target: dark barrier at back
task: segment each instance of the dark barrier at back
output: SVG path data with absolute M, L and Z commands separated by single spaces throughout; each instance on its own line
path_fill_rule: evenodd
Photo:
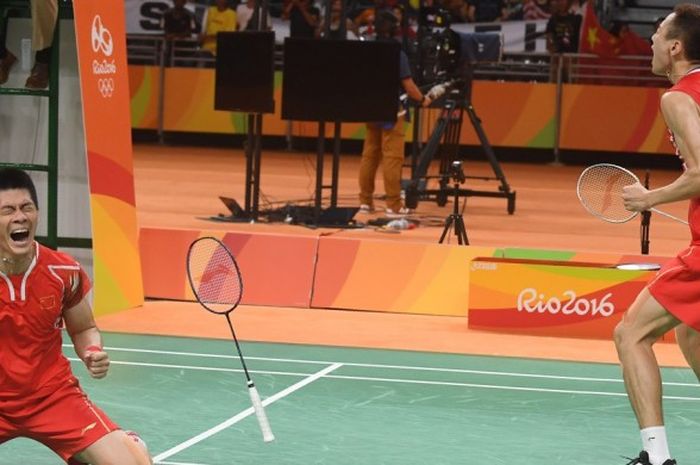
M 284 67 L 282 101 L 282 119 L 313 121 L 367 122 L 394 121 L 398 111 L 399 81 L 399 56 L 400 44 L 395 42 L 301 39 L 286 38 L 284 48 Z

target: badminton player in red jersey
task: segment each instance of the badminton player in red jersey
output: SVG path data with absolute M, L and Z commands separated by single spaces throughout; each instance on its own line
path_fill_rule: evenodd
M 688 218 L 691 236 L 691 245 L 663 267 L 632 304 L 615 330 L 615 342 L 622 368 L 626 390 L 641 431 L 643 450 L 637 458 L 631 459 L 630 464 L 655 465 L 673 465 L 677 462 L 671 459 L 662 414 L 662 391 L 659 367 L 651 347 L 663 334 L 675 328 L 679 346 L 696 375 L 700 379 L 700 43 L 700 5 L 680 4 L 660 25 L 652 38 L 652 70 L 654 74 L 667 76 L 673 86 L 661 97 L 661 111 L 671 134 L 671 139 L 684 163 L 684 171 L 675 181 L 658 189 L 648 190 L 638 183 L 624 188 L 623 199 L 628 210 L 642 212 L 660 204 L 690 199 Z
M 28 437 L 46 445 L 69 464 L 117 465 L 149 465 L 151 460 L 142 441 L 122 430 L 89 400 L 72 373 L 69 362 L 62 353 L 62 330 L 64 326 L 73 343 L 75 351 L 93 378 L 105 378 L 109 367 L 109 355 L 102 349 L 101 337 L 94 321 L 91 308 L 86 297 L 91 285 L 80 265 L 68 255 L 39 245 L 34 239 L 38 218 L 38 205 L 35 187 L 30 177 L 22 169 L 0 168 L 0 443 L 19 437 Z

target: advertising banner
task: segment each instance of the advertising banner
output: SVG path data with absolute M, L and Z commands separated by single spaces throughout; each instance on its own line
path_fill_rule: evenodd
M 144 302 L 138 249 L 131 136 L 130 103 L 125 34 L 124 3 L 119 0 L 74 0 L 74 13 L 88 169 L 93 242 L 95 305 L 96 314 L 104 314 L 140 305 Z
M 655 272 L 622 270 L 609 266 L 578 263 L 496 259 L 474 259 L 470 268 L 470 294 L 468 316 L 470 328 L 532 335 L 612 339 L 614 327 Z

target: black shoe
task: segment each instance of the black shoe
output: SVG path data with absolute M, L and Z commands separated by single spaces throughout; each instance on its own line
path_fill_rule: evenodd
M 642 451 L 637 458 L 624 457 L 629 460 L 631 460 L 625 465 L 650 465 L 648 453 L 646 451 Z
M 625 465 L 651 465 L 647 451 L 642 451 L 637 458 L 633 458 L 625 457 L 626 459 L 631 460 Z M 677 465 L 676 461 L 671 459 L 667 459 L 662 465 Z

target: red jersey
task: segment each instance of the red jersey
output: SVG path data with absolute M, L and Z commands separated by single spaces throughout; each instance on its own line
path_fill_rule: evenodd
M 678 91 L 688 94 L 700 107 L 700 69 L 695 69 L 684 76 L 672 87 L 667 92 Z M 692 239 L 691 243 L 694 245 L 700 245 L 700 197 L 690 199 L 688 215 L 688 220 Z M 673 134 L 669 129 L 670 139 L 676 151 L 676 155 L 681 156 Z
M 700 303 L 700 288 L 697 284 L 700 273 L 700 196 L 690 199 L 688 219 L 692 239 L 690 246 L 665 264 L 648 286 L 649 291 L 664 308 L 684 323 L 700 332 L 700 313 L 698 304 Z M 700 107 L 700 69 L 692 71 L 679 80 L 669 91 L 679 91 L 691 96 Z M 676 149 L 676 154 L 680 156 L 679 150 L 671 133 L 671 141 Z
M 73 380 L 69 362 L 62 353 L 63 312 L 77 305 L 90 290 L 92 284 L 80 265 L 70 256 L 35 243 L 36 251 L 34 259 L 25 273 L 21 275 L 6 275 L 0 272 L 0 400 L 29 399 L 47 394 L 64 382 Z

